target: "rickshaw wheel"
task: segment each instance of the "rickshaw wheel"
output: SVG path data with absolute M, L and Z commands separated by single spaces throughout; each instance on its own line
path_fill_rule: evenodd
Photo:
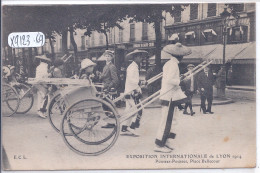
M 111 104 L 105 101 L 98 98 L 89 98 L 78 102 L 69 107 L 64 114 L 61 124 L 61 133 L 65 143 L 71 150 L 81 155 L 88 156 L 93 156 L 101 154 L 107 151 L 113 146 L 117 139 L 119 134 L 120 126 L 118 118 L 118 113 Z M 114 128 L 107 129 L 102 127 L 102 126 L 105 121 L 109 121 L 114 124 Z M 112 118 L 107 114 L 113 114 Z M 65 135 L 67 134 L 71 134 L 74 136 Z M 106 107 L 106 110 L 103 108 Z
M 17 92 L 14 87 L 11 86 L 7 84 L 3 84 L 2 87 L 2 103 L 1 108 L 3 117 L 4 116 L 10 116 L 14 114 L 17 110 L 19 106 L 20 102 L 20 100 Z M 10 110 L 9 112 L 7 111 Z
M 57 93 L 50 101 L 47 112 L 48 118 L 51 125 L 54 129 L 56 131 L 59 133 L 60 132 L 59 127 L 62 120 L 64 111 L 65 111 L 66 107 L 65 103 L 64 103 L 60 93 Z
M 32 93 L 31 92 L 30 90 L 28 93 L 27 93 L 26 92 L 31 89 L 30 87 L 24 84 L 20 83 L 19 86 L 17 86 L 15 87 L 17 92 L 19 95 L 20 99 L 20 103 L 18 108 L 16 112 L 18 114 L 24 114 L 28 112 L 32 107 L 34 102 L 34 98 Z M 25 95 L 23 97 L 23 94 L 25 94 L 25 93 L 27 94 Z

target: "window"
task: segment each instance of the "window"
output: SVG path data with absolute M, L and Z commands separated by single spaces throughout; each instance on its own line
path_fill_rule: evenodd
M 174 23 L 181 22 L 181 11 L 179 10 L 175 12 L 174 15 Z
M 142 40 L 148 40 L 148 24 L 144 22 L 143 24 L 142 22 Z
M 121 29 L 119 29 L 119 43 L 122 43 L 123 41 L 123 30 Z
M 130 24 L 130 41 L 135 41 L 135 24 Z
M 89 36 L 86 40 L 86 46 L 89 47 L 90 47 L 90 39 L 89 41 L 90 37 Z
M 195 42 L 195 40 L 196 36 L 194 31 L 189 31 L 191 32 L 187 32 L 185 35 L 185 40 L 188 46 L 189 45 L 196 43 Z
M 235 12 L 240 12 L 244 11 L 244 4 L 233 4 L 232 7 Z
M 99 45 L 103 45 L 103 33 L 99 33 Z
M 73 46 L 71 42 L 70 43 L 70 48 L 68 49 L 73 50 Z
M 94 33 L 92 33 L 91 38 L 91 46 L 94 47 L 95 46 L 95 42 Z
M 85 50 L 85 36 L 81 36 L 81 49 L 84 50 Z
M 203 38 L 204 36 L 205 42 L 215 42 L 217 37 L 217 33 L 212 29 L 205 29 L 202 33 Z
M 62 43 L 62 39 L 60 39 L 60 51 L 62 51 L 63 47 L 62 49 L 63 44 Z
M 216 16 L 216 3 L 209 3 L 208 5 L 208 9 L 207 16 L 209 17 Z
M 190 20 L 193 20 L 198 19 L 198 4 L 191 4 L 190 7 Z
M 227 43 L 232 43 L 247 42 L 247 37 L 248 27 L 246 26 L 240 26 L 238 27 L 228 28 L 227 33 Z
M 110 31 L 109 34 L 109 44 L 112 44 L 112 37 L 113 39 L 112 31 Z

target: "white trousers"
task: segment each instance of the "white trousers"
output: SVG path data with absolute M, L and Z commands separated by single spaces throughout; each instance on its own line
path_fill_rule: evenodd
M 125 111 L 124 112 L 125 114 L 130 112 L 131 110 L 131 112 L 137 109 L 136 105 L 135 107 L 135 102 L 133 98 L 129 98 L 131 99 L 125 99 L 126 105 Z M 137 112 L 133 117 L 126 120 L 122 123 L 122 125 L 129 126 L 130 126 L 132 122 L 135 122 L 137 116 Z
M 175 134 L 173 132 L 173 127 L 174 129 L 173 123 L 173 119 L 176 115 L 178 111 L 177 105 L 174 105 L 174 103 L 169 103 L 169 106 L 165 106 L 163 105 L 161 109 L 161 118 L 160 123 L 158 127 L 156 138 L 156 139 L 155 143 L 160 146 L 164 146 L 167 140 L 167 139 L 171 138 L 175 138 Z
M 46 95 L 47 95 L 48 91 L 48 88 L 47 90 L 46 86 L 41 85 L 37 85 L 37 98 L 38 96 L 37 100 L 38 98 L 37 103 L 37 111 L 38 111 L 42 108 L 43 108 L 44 103 Z

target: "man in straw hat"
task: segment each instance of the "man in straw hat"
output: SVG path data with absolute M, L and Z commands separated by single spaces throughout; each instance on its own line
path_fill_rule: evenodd
M 143 59 L 147 57 L 148 53 L 147 51 L 139 50 L 134 50 L 134 51 L 126 55 L 126 60 L 132 60 L 132 62 L 128 67 L 126 73 L 125 93 L 126 107 L 125 112 L 126 112 L 131 108 L 135 108 L 137 109 L 135 105 L 138 104 L 141 96 L 141 89 L 139 85 L 145 84 L 147 82 L 143 81 L 141 83 L 139 76 L 139 67 Z M 123 122 L 122 129 L 121 128 L 122 134 L 129 134 L 135 136 L 139 136 L 135 129 L 139 127 L 142 114 L 142 111 L 140 111 L 132 118 L 130 118 Z
M 161 102 L 162 106 L 161 113 L 161 120 L 159 125 L 155 142 L 156 145 L 154 151 L 159 152 L 168 153 L 173 150 L 173 139 L 175 138 L 175 134 L 173 132 L 173 127 L 172 125 L 173 117 L 176 113 L 176 110 L 179 105 L 185 101 L 186 95 L 182 91 L 180 87 L 180 75 L 179 70 L 178 63 L 182 60 L 183 56 L 188 55 L 192 52 L 190 49 L 178 43 L 174 44 L 170 44 L 164 47 L 163 50 L 171 59 L 165 64 L 163 68 L 163 72 L 161 92 Z
M 45 85 L 37 85 L 37 89 L 38 103 L 37 102 L 38 115 L 43 118 L 45 118 L 48 116 L 45 114 L 47 110 L 46 109 L 48 101 L 48 94 L 47 96 L 48 91 L 48 87 Z M 45 55 L 41 55 L 39 56 L 35 56 L 35 59 L 38 60 L 39 60 L 39 64 L 36 68 L 36 74 L 35 78 L 40 79 L 48 78 L 51 77 L 51 73 L 49 73 L 49 65 L 51 62 L 51 60 Z

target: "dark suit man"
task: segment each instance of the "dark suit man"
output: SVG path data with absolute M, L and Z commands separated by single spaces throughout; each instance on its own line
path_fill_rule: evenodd
M 117 72 L 117 70 L 115 66 L 112 62 L 112 60 L 114 57 L 114 55 L 112 51 L 107 50 L 104 54 L 104 55 L 106 58 L 106 65 L 103 69 L 103 71 L 101 75 L 101 79 L 104 85 L 104 89 L 108 89 L 106 90 L 110 91 L 112 87 L 113 88 L 116 89 L 119 83 Z
M 212 73 L 213 72 L 210 72 L 208 67 L 204 68 L 204 71 L 200 72 L 198 75 L 197 83 L 198 89 L 200 93 L 201 97 L 201 109 L 202 109 L 204 114 L 208 113 L 213 114 L 213 112 L 211 110 L 213 98 L 213 91 L 214 77 Z M 208 105 L 208 106 L 206 110 L 206 105 L 205 103 L 207 99 Z
M 104 90 L 102 91 L 106 91 L 110 92 L 112 98 L 110 99 L 113 99 L 117 97 L 117 88 L 119 84 L 119 81 L 116 67 L 115 66 L 112 62 L 113 57 L 114 59 L 114 55 L 113 51 L 107 50 L 106 50 L 103 55 L 106 59 L 106 65 L 103 69 L 103 71 L 100 77 L 100 78 L 102 81 L 104 86 Z M 115 126 L 115 124 L 108 123 L 105 125 L 101 127 L 103 128 L 114 128 Z
M 181 85 L 181 87 L 187 97 L 187 102 L 185 104 L 184 110 L 183 114 L 189 114 L 187 111 L 188 106 L 190 110 L 190 115 L 193 116 L 195 113 L 192 108 L 192 99 L 193 95 L 197 89 L 195 88 L 197 88 L 195 78 L 196 77 L 192 75 L 192 71 L 195 66 L 193 64 L 189 64 L 187 67 L 188 71 L 191 76 L 188 80 L 183 80 L 180 85 Z

